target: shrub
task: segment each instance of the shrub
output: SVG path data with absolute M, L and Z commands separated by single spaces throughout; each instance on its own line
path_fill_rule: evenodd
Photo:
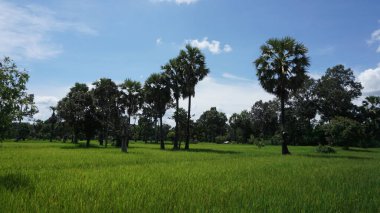
M 330 123 L 324 125 L 325 134 L 329 138 L 328 143 L 329 141 L 329 145 L 337 145 L 342 146 L 346 149 L 348 149 L 350 145 L 351 146 L 359 146 L 361 143 L 361 141 L 364 137 L 364 130 L 362 126 L 358 122 L 348 118 L 344 117 L 336 117 L 330 121 Z
M 330 146 L 319 145 L 316 149 L 316 152 L 321 153 L 328 153 L 328 154 L 332 153 L 336 153 L 335 149 Z
M 215 142 L 219 144 L 221 144 L 225 142 L 226 140 L 227 142 L 227 136 L 218 136 L 216 137 L 215 138 Z

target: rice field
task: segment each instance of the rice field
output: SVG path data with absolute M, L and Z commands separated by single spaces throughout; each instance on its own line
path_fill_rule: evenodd
M 190 151 L 161 151 L 158 144 L 130 143 L 129 153 L 123 153 L 117 148 L 103 148 L 95 145 L 86 149 L 82 145 L 66 144 L 58 142 L 26 141 L 28 142 L 0 142 L 0 212 L 264 212 L 380 212 L 380 149 L 360 149 L 344 150 L 337 148 L 337 154 L 320 154 L 315 152 L 315 147 L 290 147 L 291 156 L 281 156 L 279 146 L 267 146 L 260 149 L 253 145 L 215 144 L 191 144 Z

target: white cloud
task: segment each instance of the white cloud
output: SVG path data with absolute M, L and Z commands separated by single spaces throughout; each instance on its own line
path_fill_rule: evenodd
M 60 20 L 56 18 L 56 13 L 46 8 L 34 5 L 21 6 L 13 3 L 9 3 L 4 1 L 0 1 L 0 54 L 15 57 L 19 57 L 31 59 L 43 59 L 53 57 L 57 55 L 63 51 L 62 46 L 53 42 L 50 35 L 55 32 L 62 32 L 70 30 L 85 34 L 95 35 L 96 31 L 89 27 L 81 23 L 77 23 Z
M 156 41 L 156 45 L 161 45 L 163 43 L 162 38 L 157 38 Z
M 164 2 L 175 3 L 179 5 L 184 4 L 188 5 L 198 2 L 198 0 L 150 0 L 153 2 Z
M 233 81 L 233 80 L 226 83 L 224 81 L 211 77 L 207 77 L 196 86 L 196 91 L 195 96 L 192 100 L 191 114 L 194 115 L 193 119 L 198 119 L 201 114 L 212 107 L 216 107 L 218 111 L 224 112 L 229 118 L 234 113 L 239 113 L 243 110 L 249 110 L 255 102 L 260 100 L 267 101 L 273 99 L 274 96 L 264 91 L 260 85 L 256 82 L 242 82 L 238 80 Z M 180 100 L 180 107 L 181 107 L 187 110 L 188 99 Z M 173 110 L 169 111 L 165 117 L 170 117 Z M 166 119 L 166 120 L 172 126 L 174 121 Z
M 191 40 L 187 40 L 184 42 L 200 49 L 206 49 L 212 53 L 213 54 L 218 54 L 223 53 L 221 52 L 227 53 L 232 51 L 232 47 L 228 44 L 225 44 L 222 48 L 220 41 L 212 40 L 213 41 L 208 41 L 208 38 L 206 37 L 201 40 L 201 41 L 197 39 Z
M 234 80 L 242 81 L 246 81 L 253 82 L 253 80 L 241 77 L 228 73 L 223 73 L 222 76 L 224 78 Z
M 380 43 L 380 29 L 379 29 L 375 31 L 371 34 L 371 37 L 369 41 L 368 39 L 368 42 L 369 44 Z M 379 45 L 376 51 L 376 52 L 380 53 L 380 45 Z
M 377 67 L 372 69 L 368 69 L 359 74 L 358 79 L 362 84 L 364 88 L 363 92 L 369 93 L 377 91 L 380 91 L 380 65 L 379 63 Z

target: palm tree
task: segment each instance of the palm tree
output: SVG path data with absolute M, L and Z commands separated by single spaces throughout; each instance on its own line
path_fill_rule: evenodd
M 127 152 L 127 148 L 129 144 L 130 134 L 130 122 L 131 116 L 134 116 L 141 107 L 143 101 L 142 92 L 142 87 L 140 82 L 131 80 L 132 79 L 127 79 L 120 85 L 119 85 L 121 93 L 120 101 L 122 110 L 125 114 L 127 114 L 126 124 L 122 126 L 123 139 L 122 140 L 121 149 L 123 152 Z M 123 124 L 126 122 L 122 122 Z
M 178 115 L 177 117 L 179 110 L 179 99 L 181 98 L 182 94 L 182 87 L 184 83 L 183 76 L 183 72 L 180 65 L 180 60 L 179 58 L 176 58 L 169 60 L 169 62 L 165 65 L 160 68 L 164 70 L 164 74 L 167 79 L 167 81 L 166 81 L 171 89 L 175 100 L 175 108 L 176 106 L 175 116 L 173 116 L 175 120 L 175 136 L 173 146 L 174 151 L 179 149 L 178 141 L 179 137 L 179 130 Z
M 205 57 L 199 49 L 188 44 L 185 49 L 180 51 L 180 54 L 178 59 L 183 70 L 183 75 L 184 83 L 182 89 L 183 98 L 188 98 L 188 115 L 187 119 L 186 140 L 185 149 L 187 150 L 189 149 L 190 133 L 190 125 L 191 103 L 191 97 L 195 95 L 195 85 L 205 77 L 209 73 L 209 69 L 206 66 Z
M 160 122 L 160 148 L 165 150 L 165 145 L 163 139 L 162 122 L 162 118 L 167 110 L 170 106 L 171 100 L 171 92 L 170 88 L 167 83 L 164 75 L 159 73 L 152 73 L 148 78 L 145 83 L 144 88 L 145 101 L 153 110 L 155 115 L 159 118 Z
M 296 42 L 296 40 L 290 37 L 286 37 L 281 39 L 273 38 L 275 39 L 269 39 L 265 44 L 261 46 L 261 54 L 259 58 L 254 61 L 257 71 L 257 75 L 261 85 L 266 91 L 275 95 L 281 100 L 281 126 L 283 138 L 282 149 L 282 154 L 290 154 L 290 153 L 287 147 L 287 134 L 285 131 L 285 103 L 287 100 L 290 92 L 299 89 L 302 85 L 307 76 L 306 74 L 309 63 L 309 59 L 306 55 L 308 51 L 306 47 L 301 43 Z

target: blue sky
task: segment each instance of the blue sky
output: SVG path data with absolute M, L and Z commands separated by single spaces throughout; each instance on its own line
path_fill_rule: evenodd
M 131 78 L 143 82 L 150 73 L 157 72 L 171 58 L 176 56 L 181 48 L 187 43 L 200 47 L 205 54 L 211 72 L 208 78 L 197 87 L 193 110 L 197 117 L 204 111 L 214 106 L 228 114 L 246 109 L 259 99 L 267 100 L 273 98 L 263 91 L 258 84 L 252 62 L 259 54 L 259 48 L 268 38 L 290 36 L 307 45 L 311 59 L 310 75 L 317 77 L 323 74 L 326 69 L 337 64 L 342 64 L 353 69 L 367 92 L 380 92 L 380 3 L 374 0 L 338 0 L 334 1 L 288 0 L 280 1 L 276 0 L 241 0 L 237 1 L 227 0 L 112 0 L 108 1 L 84 0 L 46 1 L 42 0 L 28 1 L 17 0 L 9 1 L 0 0 L 0 55 L 12 57 L 20 67 L 24 68 L 30 73 L 31 77 L 28 87 L 34 93 L 41 112 L 37 117 L 45 118 L 49 115 L 48 107 L 64 96 L 70 87 L 76 82 L 90 83 L 102 77 L 108 77 L 118 82 Z

